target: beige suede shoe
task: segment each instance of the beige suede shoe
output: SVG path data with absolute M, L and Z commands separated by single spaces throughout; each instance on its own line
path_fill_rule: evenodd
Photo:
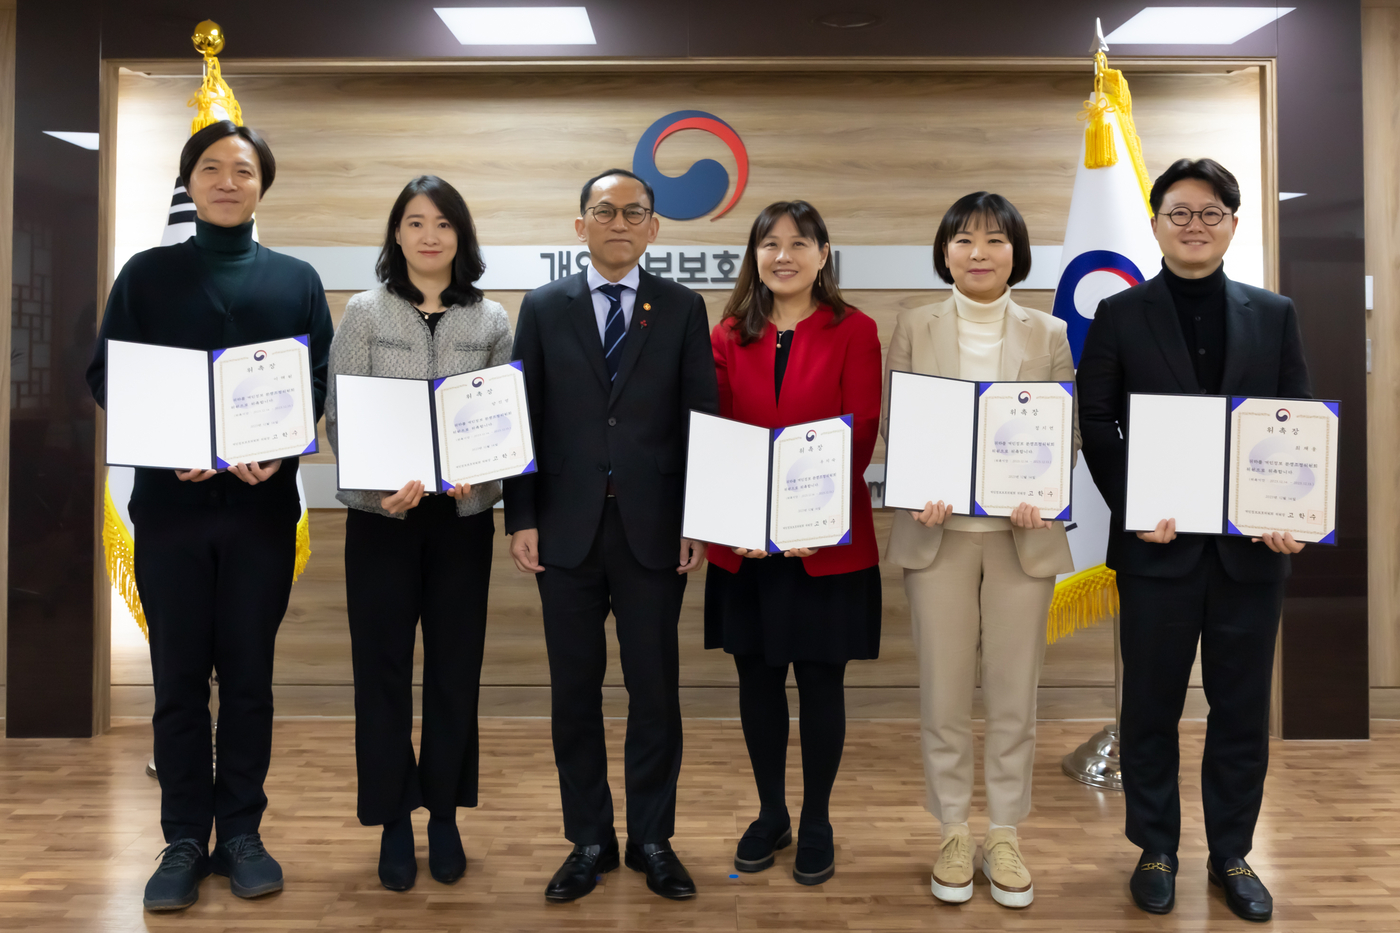
M 947 903 L 964 903 L 973 896 L 973 846 L 967 828 L 961 828 L 950 832 L 943 839 L 940 855 L 933 869 L 931 889 L 935 897 Z
M 1014 830 L 1006 829 L 992 829 L 984 841 L 982 871 L 990 883 L 993 899 L 1003 907 L 1024 908 L 1033 902 L 1033 886 L 1031 876 L 1022 859 Z

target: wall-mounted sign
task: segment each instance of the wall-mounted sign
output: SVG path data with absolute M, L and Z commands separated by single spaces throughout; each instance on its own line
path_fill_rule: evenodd
M 732 197 L 710 220 L 717 220 L 737 203 L 746 186 L 749 168 L 746 148 L 734 129 L 715 115 L 698 110 L 683 110 L 668 114 L 652 124 L 641 137 L 634 152 L 632 171 L 652 186 L 656 196 L 655 213 L 671 219 L 688 220 L 703 216 L 719 206 L 729 188 L 729 176 L 724 166 L 712 159 L 701 159 L 680 176 L 674 177 L 663 174 L 656 166 L 655 154 L 662 142 L 672 134 L 685 130 L 699 130 L 711 133 L 728 146 L 737 163 L 737 178 Z

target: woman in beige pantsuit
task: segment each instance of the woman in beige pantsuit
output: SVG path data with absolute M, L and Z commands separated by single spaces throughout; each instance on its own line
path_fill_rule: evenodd
M 1074 569 L 1063 522 L 1042 520 L 1034 504 L 1021 503 L 1010 518 L 955 516 L 941 500 L 920 512 L 896 511 L 886 558 L 903 568 L 920 671 L 922 738 L 928 809 L 942 824 L 943 842 L 932 876 L 932 892 L 942 901 L 961 903 L 973 896 L 974 853 L 968 823 L 973 774 L 971 715 L 979 645 L 986 721 L 985 768 L 990 827 L 984 842 L 981 868 L 999 905 L 1024 908 L 1033 900 L 1033 884 L 1018 847 L 1016 826 L 1030 811 L 1038 678 L 1045 648 L 1046 620 L 1057 574 Z M 887 369 L 974 380 L 1072 381 L 1074 370 L 1065 323 L 1044 312 L 1020 307 L 1010 297 L 1009 286 L 1024 279 L 1030 270 L 1029 236 L 1020 213 L 1002 196 L 981 191 L 958 200 L 945 215 L 935 238 L 934 256 L 937 273 L 955 288 L 951 299 L 899 314 L 888 353 Z M 1080 447 L 1077 424 L 1072 448 Z

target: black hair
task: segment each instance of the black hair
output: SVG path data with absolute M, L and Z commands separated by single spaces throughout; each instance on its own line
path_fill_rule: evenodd
M 1183 158 L 1176 161 L 1155 180 L 1148 199 L 1154 215 L 1159 212 L 1166 193 L 1177 182 L 1187 179 L 1201 180 L 1211 185 L 1218 200 L 1232 213 L 1237 212 L 1241 202 L 1240 187 L 1234 175 L 1213 159 L 1206 158 L 1193 160 Z
M 933 259 L 936 272 L 945 283 L 953 284 L 954 280 L 946 262 L 945 251 L 947 245 L 960 231 L 969 230 L 980 220 L 986 229 L 1003 231 L 1012 246 L 1013 260 L 1008 286 L 1024 281 L 1030 273 L 1032 260 L 1027 226 L 1022 216 L 1011 202 L 999 194 L 980 191 L 960 197 L 946 212 L 936 232 L 933 247 Z
M 427 195 L 453 228 L 457 236 L 457 251 L 452 263 L 452 277 L 449 285 L 440 295 L 443 306 L 474 305 L 484 297 L 482 290 L 474 284 L 483 276 L 486 267 L 469 210 L 460 193 L 446 181 L 434 175 L 422 175 L 411 180 L 404 188 L 394 203 L 388 219 L 385 242 L 375 266 L 376 275 L 389 291 L 415 305 L 424 301 L 424 295 L 409 280 L 406 258 L 396 239 L 396 234 L 408 204 L 418 195 Z
M 646 191 L 648 202 L 648 207 L 654 211 L 655 205 L 655 198 L 652 186 L 639 176 L 630 171 L 620 168 L 611 168 L 589 179 L 582 187 L 580 198 L 580 215 L 582 216 L 587 207 L 593 185 L 604 178 L 611 176 L 618 175 L 633 179 L 640 183 Z
M 735 286 L 722 317 L 736 319 L 735 331 L 740 345 L 747 345 L 763 336 L 769 323 L 773 299 L 772 291 L 762 282 L 758 272 L 756 254 L 758 244 L 769 234 L 780 219 L 786 216 L 792 219 L 800 235 L 816 242 L 819 248 L 829 247 L 830 241 L 826 225 L 816 208 L 805 200 L 775 202 L 765 207 L 754 220 Z M 819 271 L 812 287 L 812 296 L 820 303 L 831 307 L 835 316 L 830 324 L 835 325 L 845 317 L 849 310 L 841 295 L 836 281 L 834 257 L 828 255 L 828 260 Z
M 261 197 L 272 186 L 276 173 L 276 163 L 270 148 L 260 134 L 248 127 L 238 125 L 227 119 L 213 123 L 190 136 L 182 150 L 179 161 L 179 181 L 188 189 L 189 182 L 199 160 L 208 148 L 220 140 L 232 136 L 237 136 L 248 142 L 256 152 L 260 166 Z

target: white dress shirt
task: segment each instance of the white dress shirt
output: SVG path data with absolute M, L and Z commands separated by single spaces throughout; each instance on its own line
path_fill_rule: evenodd
M 586 271 L 601 344 L 605 341 L 606 323 L 611 304 L 608 296 L 598 290 L 600 286 L 611 283 L 590 265 Z M 639 282 L 639 268 L 635 266 L 617 283 L 626 286 L 620 297 L 625 331 L 629 330 Z

